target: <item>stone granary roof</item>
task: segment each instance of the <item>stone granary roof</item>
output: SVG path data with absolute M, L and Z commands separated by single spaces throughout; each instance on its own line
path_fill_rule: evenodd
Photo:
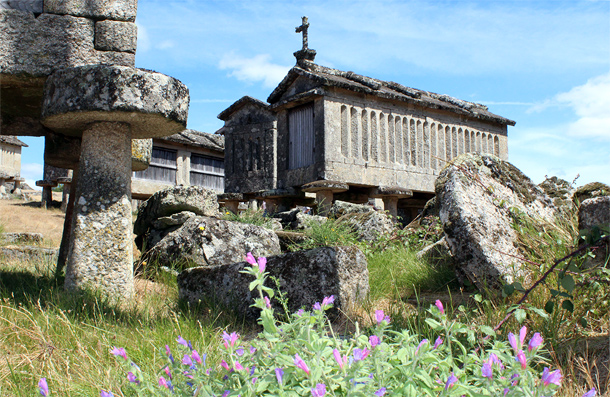
M 513 126 L 516 122 L 489 112 L 486 106 L 481 104 L 470 102 L 439 94 L 407 87 L 397 83 L 384 81 L 360 75 L 353 72 L 346 72 L 318 65 L 310 61 L 300 61 L 298 66 L 293 67 L 270 95 L 267 100 L 273 107 L 280 106 L 287 102 L 300 99 L 310 95 L 324 95 L 323 87 L 335 87 L 387 99 L 407 102 L 429 108 L 440 109 L 462 114 L 467 116 Z M 280 101 L 282 97 L 294 81 L 301 76 L 318 83 L 319 87 Z
M 269 110 L 270 108 L 269 104 L 255 98 L 249 96 L 245 96 L 233 103 L 233 104 L 223 111 L 217 116 L 220 120 L 227 121 L 230 115 L 234 113 L 241 108 L 247 104 L 252 104 L 264 109 Z
M 0 135 L 0 143 L 3 143 L 11 145 L 27 147 L 29 146 L 23 142 L 15 137 L 13 136 L 6 136 Z
M 224 151 L 224 136 L 215 134 L 211 134 L 189 129 L 183 131 L 167 137 L 161 138 L 161 140 L 207 148 L 213 150 Z

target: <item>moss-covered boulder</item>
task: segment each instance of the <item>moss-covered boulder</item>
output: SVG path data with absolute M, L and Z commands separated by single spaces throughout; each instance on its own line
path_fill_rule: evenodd
M 600 182 L 592 182 L 578 188 L 574 194 L 573 198 L 576 204 L 579 205 L 589 198 L 592 198 L 606 196 L 610 196 L 610 186 Z
M 518 258 L 522 256 L 519 247 L 517 232 L 512 227 L 514 214 L 518 213 L 547 222 L 553 222 L 557 213 L 557 209 L 550 198 L 526 176 L 513 165 L 494 156 L 470 154 L 465 154 L 455 159 L 452 165 L 447 166 L 438 177 L 435 188 L 440 209 L 439 214 L 448 244 L 455 260 L 458 273 L 465 276 L 479 288 L 499 286 L 527 276 L 527 272 Z
M 575 208 L 572 200 L 575 190 L 569 182 L 555 176 L 548 177 L 541 183 L 538 186 L 552 199 L 555 206 L 563 210 L 569 211 Z

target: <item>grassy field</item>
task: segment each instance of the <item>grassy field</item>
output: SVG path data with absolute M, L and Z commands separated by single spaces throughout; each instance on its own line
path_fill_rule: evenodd
M 256 335 L 258 328 L 213 305 L 194 309 L 178 301 L 176 279 L 166 275 L 150 280 L 136 279 L 136 300 L 119 306 L 111 306 L 97 295 L 71 295 L 63 290 L 63 279 L 54 275 L 55 264 L 43 260 L 19 261 L 4 256 L 0 261 L 0 396 L 37 396 L 37 381 L 46 376 L 54 396 L 99 396 L 100 387 L 112 391 L 115 396 L 129 395 L 124 386 L 127 381 L 116 361 L 108 352 L 114 346 L 126 347 L 130 357 L 148 372 L 160 371 L 160 351 L 166 344 L 173 345 L 179 335 L 192 342 L 208 355 L 208 364 L 218 364 L 215 356 L 223 330 L 236 331 L 243 335 Z M 369 323 L 372 310 L 382 308 L 391 314 L 394 328 L 408 328 L 426 337 L 431 332 L 425 321 L 427 307 L 437 299 L 442 299 L 451 315 L 468 324 L 496 325 L 517 300 L 518 295 L 491 298 L 458 286 L 450 269 L 434 267 L 416 258 L 413 238 L 408 236 L 382 245 L 383 249 L 363 246 L 369 261 L 371 292 L 369 300 L 343 321 L 349 325 L 358 322 L 364 326 Z M 610 380 L 608 376 L 610 315 L 607 310 L 610 288 L 602 275 L 588 274 L 576 280 L 574 311 L 556 310 L 547 320 L 528 310 L 524 322 L 530 330 L 543 332 L 553 366 L 561 368 L 566 377 L 559 396 L 579 396 L 591 388 L 607 390 Z M 46 236 L 44 246 L 58 246 L 63 223 L 62 214 L 54 210 L 47 211 L 17 202 L 0 201 L 0 221 L 6 231 L 23 231 L 41 232 Z M 532 256 L 543 262 L 571 250 L 563 227 L 563 247 L 543 247 L 551 239 L 558 240 L 557 231 L 549 231 L 547 240 L 541 234 Z M 531 294 L 526 304 L 541 308 L 550 297 L 548 289 L 541 289 Z M 514 332 L 521 326 L 512 318 L 499 332 L 505 337 L 509 331 Z M 317 231 L 318 237 L 334 239 L 326 229 Z M 546 283 L 552 287 L 553 279 Z

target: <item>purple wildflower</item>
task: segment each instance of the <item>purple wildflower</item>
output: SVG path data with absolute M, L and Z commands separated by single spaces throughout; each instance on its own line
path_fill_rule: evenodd
M 326 388 L 325 384 L 321 383 L 318 383 L 315 387 L 311 389 L 312 397 L 323 397 L 326 393 Z
M 185 354 L 182 360 L 182 364 L 184 365 L 188 365 L 189 367 L 193 365 L 193 362 L 190 356 L 186 354 Z
M 334 295 L 332 295 L 328 297 L 324 297 L 322 302 L 322 306 L 329 306 L 333 304 L 335 299 Z
M 301 369 L 306 372 L 307 375 L 311 374 L 310 373 L 310 371 L 307 365 L 306 364 L 298 354 L 295 354 L 294 362 L 295 366 Z
M 299 309 L 296 313 L 297 316 L 301 317 L 304 313 L 304 309 Z
M 257 264 L 256 260 L 251 252 L 248 252 L 245 257 L 245 260 L 250 264 L 254 266 L 257 266 Z
M 543 341 L 543 339 L 540 333 L 536 332 L 532 337 L 529 342 L 528 347 L 528 351 L 532 352 L 531 351 L 541 345 Z
M 560 370 L 556 370 L 550 373 L 548 367 L 544 367 L 543 373 L 541 379 L 542 380 L 544 385 L 547 386 L 552 383 L 559 386 L 561 385 L 562 376 Z
M 498 365 L 500 369 L 503 369 L 504 367 L 501 361 L 495 353 L 491 353 L 487 362 L 491 365 L 496 364 Z
M 435 303 L 436 306 L 439 310 L 441 314 L 443 314 L 445 313 L 443 305 L 441 301 L 440 300 L 436 300 Z
M 228 371 L 230 371 L 230 368 L 226 361 L 224 360 L 225 359 L 221 360 L 221 366 L 227 370 Z
M 515 352 L 518 352 L 519 349 L 515 335 L 513 333 L 509 333 L 508 335 L 508 339 L 511 346 Z
M 505 388 L 503 391 L 503 396 L 506 396 L 510 390 L 509 388 Z
M 47 397 L 49 394 L 48 384 L 47 383 L 46 378 L 41 378 L 38 383 L 39 390 L 41 395 L 45 397 Z
M 278 380 L 278 384 L 282 384 L 284 372 L 282 368 L 275 368 L 275 372 L 277 380 Z
M 179 336 L 176 340 L 178 344 L 182 345 L 186 347 L 188 347 L 188 342 L 181 336 Z
M 355 361 L 359 361 L 363 360 L 368 356 L 370 352 L 367 348 L 361 349 L 356 348 L 353 352 L 354 360 Z
M 424 344 L 428 343 L 428 340 L 427 339 L 423 339 L 418 345 L 415 352 L 415 355 L 417 355 L 420 349 Z
M 238 347 L 240 348 L 236 349 L 235 353 L 239 356 L 242 357 L 245 352 L 244 348 L 242 347 Z
M 205 361 L 206 354 L 203 354 L 203 360 L 202 358 L 196 350 L 193 350 L 192 354 L 192 358 L 194 359 L 196 363 L 205 365 L 203 362 L 204 359 Z
M 158 381 L 159 386 L 161 386 L 169 389 L 169 387 L 168 383 L 164 377 L 162 376 L 161 376 Z
M 373 335 L 369 337 L 369 343 L 370 343 L 372 348 L 374 348 L 381 343 L 380 342 L 379 338 L 375 335 Z
M 222 396 L 223 397 L 228 397 L 230 393 L 230 392 L 229 390 L 225 390 L 225 391 Z
M 386 388 L 384 387 L 382 387 L 374 393 L 376 395 L 374 396 L 380 397 L 384 396 L 386 393 Z
M 316 302 L 313 306 L 313 310 L 318 311 L 320 311 L 322 308 L 320 302 Z
M 455 384 L 458 380 L 459 379 L 455 376 L 454 376 L 453 372 L 452 372 L 447 381 L 445 385 L 445 390 L 447 390 Z
M 165 345 L 166 353 L 172 363 L 174 363 L 174 359 L 172 353 L 171 355 L 171 351 L 168 345 Z
M 235 343 L 239 337 L 239 333 L 233 332 L 229 334 L 225 331 L 223 331 L 223 335 L 222 337 L 224 341 L 223 343 L 224 343 L 225 348 L 228 348 L 230 343 L 231 348 Z
M 169 368 L 169 366 L 165 366 L 164 369 L 165 372 L 169 378 L 170 379 L 174 378 L 173 377 Z
M 520 348 L 524 345 L 525 339 L 527 334 L 527 330 L 526 326 L 523 326 L 520 330 L 519 334 Z
M 433 350 L 437 349 L 443 342 L 443 340 L 439 335 L 436 340 L 433 347 Z
M 100 397 L 114 397 L 113 393 L 109 391 L 107 392 L 103 390 L 101 390 Z
M 268 296 L 264 296 L 264 301 L 267 308 L 270 309 L 271 307 L 271 305 L 270 300 Z
M 235 369 L 238 370 L 244 370 L 244 367 L 237 361 L 235 361 Z
M 592 389 L 584 394 L 582 397 L 595 397 L 597 395 L 596 390 L 594 387 L 593 389 Z
M 257 349 L 254 347 L 252 346 L 249 348 L 250 354 L 254 354 L 255 353 Z
M 390 319 L 389 316 L 385 315 L 384 311 L 382 310 L 376 310 L 375 313 L 375 318 L 377 322 L 378 326 L 379 325 L 384 321 L 389 324 L 390 323 Z
M 491 380 L 493 375 L 493 371 L 492 367 L 489 362 L 485 362 L 482 367 L 481 373 L 482 371 L 482 376 L 487 378 Z

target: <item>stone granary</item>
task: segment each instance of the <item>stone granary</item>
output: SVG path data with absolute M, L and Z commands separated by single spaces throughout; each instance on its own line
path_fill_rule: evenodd
M 54 167 L 48 164 L 45 164 L 43 174 L 43 179 L 36 181 L 36 186 L 42 187 L 41 207 L 46 209 L 49 208 L 52 202 L 52 189 L 60 184 L 63 185 L 61 209 L 65 212 L 66 211 L 72 179 L 73 171 L 69 169 Z
M 265 102 L 245 96 L 217 116 L 226 123 L 218 132 L 225 135 L 226 162 L 225 203 L 237 200 L 264 199 L 268 207 L 288 198 L 289 204 L 305 200 L 308 193 L 314 192 L 318 201 L 323 200 L 327 206 L 335 199 L 354 202 L 367 202 L 369 198 L 381 198 L 391 214 L 401 213 L 409 221 L 434 193 L 434 181 L 445 164 L 458 155 L 469 152 L 491 153 L 507 161 L 507 126 L 516 122 L 491 113 L 486 106 L 389 82 L 314 64 L 315 51 L 307 47 L 307 21 L 305 17 L 298 31 L 303 31 L 303 49 L 294 54 L 297 62 Z
M 67 257 L 66 289 L 99 289 L 110 298 L 131 297 L 133 292 L 131 205 L 131 171 L 146 166 L 153 143 L 146 138 L 167 136 L 184 130 L 188 111 L 189 90 L 176 79 L 151 71 L 134 68 L 136 41 L 136 0 L 44 0 L 2 2 L 0 9 L 0 25 L 1 135 L 22 135 L 45 136 L 45 163 L 61 168 L 74 169 L 72 186 L 58 263 L 60 269 Z
M 206 133 L 188 129 L 173 135 L 153 139 L 152 153 L 149 166 L 144 170 L 133 172 L 132 181 L 132 195 L 133 201 L 146 200 L 154 193 L 169 186 L 183 185 L 201 186 L 222 193 L 224 189 L 224 136 Z
M 21 165 L 21 153 L 22 147 L 27 147 L 27 145 L 16 137 L 10 136 L 0 136 L 0 198 L 5 192 L 6 188 L 5 183 L 10 184 L 9 188 L 12 191 L 20 187 L 20 183 L 25 180 L 20 177 Z

